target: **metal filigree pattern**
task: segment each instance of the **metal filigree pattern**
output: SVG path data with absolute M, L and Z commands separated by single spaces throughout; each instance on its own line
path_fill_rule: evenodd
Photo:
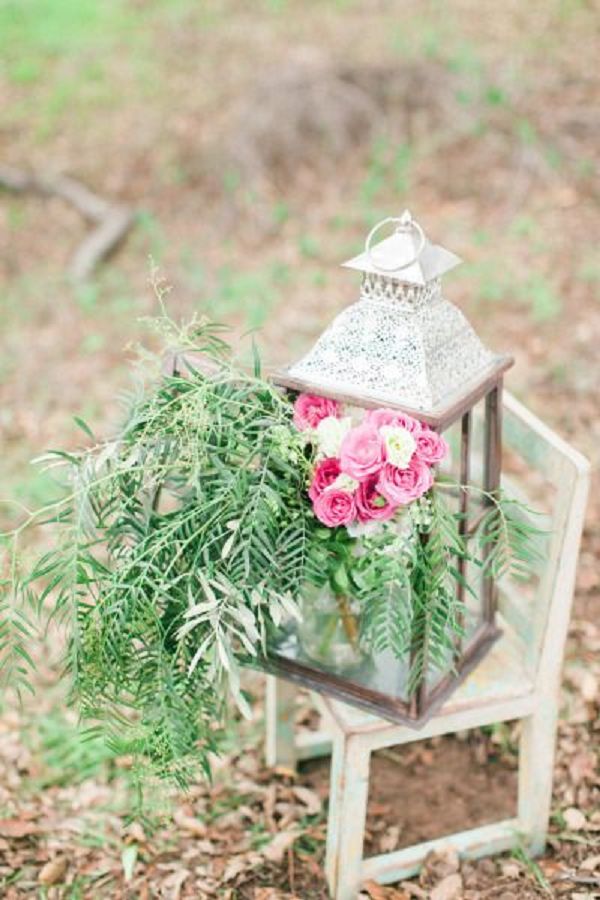
M 405 304 L 411 309 L 427 304 L 441 293 L 441 279 L 435 279 L 423 286 L 405 283 L 389 277 L 369 273 L 365 273 L 361 288 L 361 299 L 372 300 L 393 300 Z
M 360 300 L 340 313 L 318 340 L 310 352 L 289 370 L 290 375 L 341 393 L 358 393 L 373 400 L 390 402 L 418 409 L 431 409 L 485 369 L 496 358 L 483 345 L 461 312 L 442 296 L 440 281 L 436 279 L 421 287 L 403 283 L 385 276 L 368 273 L 364 276 Z

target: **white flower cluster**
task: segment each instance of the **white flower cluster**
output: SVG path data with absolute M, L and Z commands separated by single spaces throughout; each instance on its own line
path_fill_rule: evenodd
M 319 455 L 326 457 L 338 457 L 343 439 L 352 426 L 352 421 L 351 417 L 338 418 L 334 416 L 327 416 L 318 423 L 316 430 L 317 442 Z

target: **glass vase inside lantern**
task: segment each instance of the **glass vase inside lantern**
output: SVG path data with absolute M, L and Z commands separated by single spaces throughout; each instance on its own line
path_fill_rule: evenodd
M 512 363 L 512 357 L 492 353 L 484 346 L 461 312 L 442 295 L 441 276 L 461 262 L 454 254 L 430 242 L 407 210 L 400 218 L 386 219 L 369 233 L 364 252 L 343 265 L 362 272 L 360 299 L 341 312 L 302 359 L 273 376 L 275 383 L 292 393 L 317 395 L 342 402 L 351 411 L 382 409 L 399 411 L 444 434 L 451 451 L 443 472 L 453 477 L 446 492 L 457 516 L 458 529 L 466 545 L 488 509 L 490 495 L 499 489 L 501 464 L 501 394 L 503 374 Z M 270 671 L 398 722 L 421 724 L 479 661 L 499 634 L 495 621 L 496 586 L 485 564 L 485 542 L 479 560 L 456 558 L 457 576 L 453 586 L 459 600 L 461 632 L 441 660 L 429 661 L 423 640 L 411 641 L 400 655 L 365 644 L 361 637 L 361 610 L 345 585 L 310 587 L 302 598 L 302 622 L 282 630 L 272 643 L 266 665 Z M 392 225 L 394 233 L 373 246 L 373 239 L 382 227 Z M 422 663 L 416 682 L 414 661 L 420 653 Z M 407 591 L 407 607 L 414 601 Z

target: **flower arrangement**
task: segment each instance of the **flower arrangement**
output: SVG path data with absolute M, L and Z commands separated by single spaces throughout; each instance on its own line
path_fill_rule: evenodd
M 457 558 L 467 559 L 495 576 L 523 569 L 532 557 L 530 538 L 513 501 L 500 494 L 487 497 L 488 508 L 469 547 L 445 493 L 458 490 L 433 473 L 449 452 L 444 438 L 410 416 L 388 409 L 371 410 L 356 422 L 335 400 L 303 394 L 294 399 L 262 375 L 258 356 L 251 374 L 236 363 L 217 326 L 197 319 L 181 329 L 163 316 L 156 324 L 165 346 L 159 353 L 142 352 L 144 382 L 135 390 L 126 419 L 116 435 L 76 452 L 57 451 L 44 458 L 64 486 L 61 499 L 29 514 L 17 531 L 3 538 L 10 558 L 0 603 L 0 678 L 4 687 L 26 687 L 31 660 L 26 647 L 40 609 L 64 624 L 69 637 L 65 663 L 81 718 L 103 734 L 113 752 L 134 759 L 134 770 L 145 776 L 148 770 L 185 786 L 199 768 L 208 773 L 229 694 L 245 714 L 249 706 L 240 682 L 240 665 L 261 665 L 270 657 L 286 622 L 305 623 L 316 592 L 328 591 L 337 599 L 336 615 L 348 639 L 373 655 L 388 650 L 400 659 L 410 652 L 410 692 L 433 666 L 446 667 L 465 615 L 457 593 Z M 17 544 L 25 528 L 42 521 L 51 532 L 53 545 L 29 565 L 20 562 Z M 179 363 L 165 372 L 165 352 L 175 349 Z M 491 547 L 481 562 L 481 548 Z
M 448 453 L 448 445 L 442 436 L 409 415 L 390 409 L 378 409 L 367 412 L 361 424 L 353 425 L 350 417 L 344 415 L 340 404 L 330 399 L 302 393 L 294 403 L 294 425 L 307 435 L 316 448 L 316 461 L 308 493 L 317 519 L 328 527 L 350 526 L 354 523 L 384 522 L 392 519 L 400 509 L 423 496 L 433 485 L 433 467 L 442 461 Z

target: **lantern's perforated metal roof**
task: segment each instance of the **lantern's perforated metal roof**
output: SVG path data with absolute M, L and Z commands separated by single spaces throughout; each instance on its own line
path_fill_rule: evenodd
M 498 356 L 485 347 L 460 310 L 443 296 L 439 277 L 461 261 L 452 253 L 429 242 L 418 224 L 406 212 L 401 218 L 391 220 L 399 226 L 395 234 L 370 248 L 373 231 L 367 240 L 365 252 L 344 264 L 364 273 L 360 299 L 342 311 L 317 340 L 307 354 L 281 374 L 280 383 L 299 388 L 308 387 L 315 392 L 334 393 L 359 400 L 403 406 L 436 417 L 463 395 L 473 391 L 484 380 L 507 367 L 510 359 Z

